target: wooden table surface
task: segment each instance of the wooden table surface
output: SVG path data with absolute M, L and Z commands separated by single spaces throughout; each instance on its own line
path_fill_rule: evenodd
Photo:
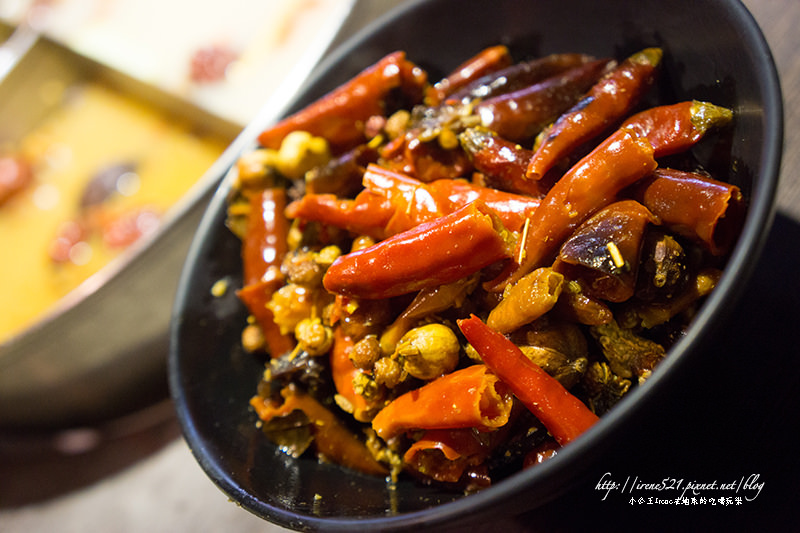
M 745 0 L 770 44 L 781 77 L 785 108 L 785 143 L 775 227 L 742 308 L 733 319 L 734 327 L 744 332 L 758 330 L 762 336 L 755 340 L 732 337 L 741 359 L 737 365 L 754 368 L 751 376 L 718 374 L 710 379 L 729 379 L 732 392 L 729 398 L 708 400 L 698 413 L 687 413 L 682 428 L 664 429 L 654 420 L 652 431 L 685 431 L 692 435 L 669 449 L 658 448 L 657 436 L 641 443 L 670 474 L 670 465 L 695 468 L 698 478 L 702 472 L 728 472 L 737 478 L 744 468 L 765 483 L 762 495 L 746 508 L 721 508 L 697 517 L 687 509 L 649 508 L 642 516 L 651 527 L 672 519 L 690 529 L 715 530 L 723 523 L 727 531 L 752 530 L 757 524 L 774 531 L 796 506 L 800 492 L 800 463 L 794 446 L 800 402 L 796 393 L 800 378 L 797 362 L 800 349 L 790 336 L 800 293 L 800 50 L 800 0 Z M 95 447 L 99 434 L 92 430 L 78 430 L 58 435 L 46 450 L 39 441 L 0 443 L 0 532 L 74 531 L 155 532 L 271 532 L 284 531 L 249 514 L 228 501 L 204 475 L 181 438 L 167 401 L 104 429 L 112 435 L 102 446 Z M 610 514 L 595 494 L 578 494 L 559 501 L 544 511 L 501 524 L 508 531 L 571 530 L 585 525 L 585 517 L 598 524 L 635 520 L 637 510 L 617 505 Z M 750 379 L 771 383 L 753 394 Z M 771 311 L 778 313 L 772 320 L 756 318 L 770 316 Z M 719 350 L 728 350 L 723 339 Z

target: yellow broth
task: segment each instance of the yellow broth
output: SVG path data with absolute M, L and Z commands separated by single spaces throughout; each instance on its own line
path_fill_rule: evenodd
M 3 281 L 0 290 L 0 343 L 31 325 L 49 308 L 119 254 L 124 247 L 107 245 L 96 231 L 88 233 L 83 246 L 66 261 L 54 261 L 51 256 L 52 243 L 65 224 L 81 217 L 81 198 L 88 183 L 97 172 L 112 165 L 135 163 L 135 172 L 119 191 L 114 192 L 101 205 L 101 216 L 107 219 L 135 209 L 146 209 L 162 215 L 181 197 L 212 164 L 227 146 L 225 139 L 192 131 L 189 124 L 183 124 L 136 100 L 95 82 L 66 88 L 61 105 L 15 146 L 3 147 L 3 154 L 21 155 L 31 163 L 34 174 L 33 183 L 0 207 L 0 242 L 3 248 L 0 275 Z

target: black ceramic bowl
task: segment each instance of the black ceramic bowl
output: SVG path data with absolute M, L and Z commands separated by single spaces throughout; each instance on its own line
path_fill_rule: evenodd
M 366 476 L 309 458 L 292 459 L 277 450 L 256 427 L 256 416 L 247 408 L 263 370 L 262 363 L 240 348 L 240 333 L 247 314 L 231 290 L 222 298 L 211 296 L 211 285 L 223 278 L 236 288 L 240 283 L 239 241 L 223 227 L 228 181 L 224 182 L 203 219 L 186 263 L 174 311 L 169 368 L 172 391 L 186 439 L 203 469 L 225 494 L 248 510 L 272 522 L 295 529 L 401 529 L 424 526 L 459 526 L 495 516 L 508 516 L 545 504 L 574 486 L 616 444 L 622 432 L 670 397 L 703 354 L 711 334 L 718 329 L 735 303 L 753 269 L 771 223 L 782 144 L 782 105 L 778 79 L 768 46 L 751 16 L 739 1 L 717 0 L 686 2 L 651 0 L 600 2 L 593 0 L 439 0 L 408 2 L 347 42 L 326 60 L 291 109 L 295 111 L 345 81 L 390 51 L 402 49 L 436 79 L 482 48 L 497 43 L 507 44 L 517 58 L 569 51 L 622 58 L 646 46 L 662 46 L 666 55 L 657 97 L 668 103 L 697 98 L 735 109 L 736 120 L 731 134 L 720 140 L 727 147 L 694 154 L 718 178 L 740 185 L 749 202 L 745 226 L 717 289 L 704 304 L 687 335 L 676 344 L 648 382 L 627 397 L 590 430 L 548 462 L 515 475 L 477 494 L 464 496 L 404 481 L 392 492 L 381 479 Z M 249 130 L 253 136 L 265 123 Z

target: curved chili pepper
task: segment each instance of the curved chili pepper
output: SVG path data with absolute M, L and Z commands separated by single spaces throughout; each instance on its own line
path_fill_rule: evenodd
M 565 53 L 563 54 L 553 54 L 528 61 L 519 62 L 497 71 L 485 75 L 474 80 L 449 96 L 446 102 L 468 102 L 478 99 L 484 100 L 527 87 L 576 67 L 594 60 L 592 56 L 573 53 Z
M 619 129 L 569 170 L 553 187 L 542 201 L 541 205 L 533 214 L 528 228 L 520 242 L 516 259 L 493 281 L 485 286 L 492 291 L 499 291 L 508 283 L 514 283 L 527 273 L 551 259 L 551 255 L 574 229 L 593 213 L 612 202 L 618 192 L 634 183 L 654 170 L 657 164 L 653 157 L 653 148 L 647 140 L 626 129 Z
M 326 139 L 334 152 L 338 153 L 366 141 L 364 131 L 366 120 L 375 115 L 385 115 L 393 110 L 387 108 L 389 95 L 399 88 L 412 105 L 421 102 L 423 90 L 427 84 L 427 74 L 406 58 L 405 52 L 397 51 L 386 56 L 345 83 L 313 103 L 262 132 L 258 138 L 259 143 L 266 148 L 278 149 L 284 137 L 292 131 L 302 130 Z
M 653 174 L 634 187 L 633 196 L 641 202 L 666 226 L 682 235 L 704 243 L 713 255 L 722 255 L 727 251 L 739 233 L 744 207 L 744 200 L 740 190 L 737 186 L 725 183 L 700 174 L 671 169 L 656 169 Z
M 394 399 L 376 415 L 372 422 L 372 426 L 380 438 L 386 441 L 408 430 L 419 429 L 441 429 L 474 428 L 480 431 L 488 431 L 502 426 L 508 422 L 513 403 L 510 395 L 498 378 L 484 365 L 479 364 L 460 369 L 436 379 L 419 388 L 408 392 Z
M 345 335 L 341 327 L 334 327 L 334 342 L 330 357 L 330 363 L 331 373 L 337 394 L 344 398 L 352 409 L 351 413 L 356 420 L 367 421 L 365 414 L 368 406 L 364 397 L 356 392 L 353 383 L 354 377 L 361 371 L 354 366 L 349 354 L 355 344 L 350 336 Z
M 306 194 L 301 198 L 290 203 L 286 210 L 286 216 L 291 219 L 299 219 L 319 222 L 350 231 L 358 235 L 365 235 L 381 240 L 389 236 L 385 229 L 395 210 L 390 200 L 366 190 L 357 196 L 355 200 L 339 198 L 332 194 Z
M 654 107 L 636 114 L 624 122 L 622 127 L 630 128 L 648 139 L 654 148 L 654 157 L 659 158 L 684 151 L 699 141 L 706 133 L 712 129 L 725 126 L 733 120 L 733 114 L 731 110 L 705 102 L 695 101 L 687 101 L 676 104 Z
M 365 445 L 342 424 L 334 414 L 312 397 L 291 385 L 281 390 L 283 403 L 279 404 L 270 399 L 257 396 L 251 398 L 250 403 L 262 421 L 267 422 L 276 417 L 284 417 L 297 410 L 302 411 L 312 424 L 317 451 L 326 458 L 364 473 L 376 475 L 387 475 L 388 469 L 375 460 Z
M 571 279 L 579 279 L 583 281 L 586 292 L 591 296 L 612 302 L 622 302 L 633 296 L 636 284 L 640 256 L 645 230 L 649 224 L 657 224 L 658 220 L 648 209 L 635 200 L 622 200 L 603 208 L 582 224 L 563 244 L 553 268 Z
M 412 228 L 422 223 L 433 220 L 454 210 L 442 205 L 435 195 L 425 183 L 413 178 L 377 165 L 369 165 L 363 177 L 363 183 L 366 190 L 373 194 L 386 198 L 392 204 L 393 212 L 384 229 L 387 235 L 394 235 Z
M 513 61 L 508 47 L 504 45 L 494 45 L 483 50 L 460 65 L 444 78 L 427 89 L 425 99 L 425 105 L 434 106 L 443 102 L 447 96 L 478 79 L 491 73 L 510 66 Z
M 438 200 L 444 212 L 455 210 L 471 202 L 479 200 L 498 217 L 506 228 L 512 231 L 519 231 L 523 226 L 526 220 L 540 205 L 539 199 L 498 190 L 490 187 L 485 187 L 462 180 L 438 180 L 428 184 L 428 188 Z
M 528 179 L 539 180 L 562 158 L 584 143 L 601 134 L 625 116 L 639 101 L 652 84 L 663 54 L 660 48 L 648 48 L 630 56 L 615 69 L 594 85 L 588 93 L 574 107 L 558 118 L 554 124 L 542 132 L 542 140 L 535 150 L 526 172 Z
M 527 179 L 526 171 L 533 152 L 515 143 L 505 139 L 485 128 L 468 128 L 459 135 L 459 141 L 464 151 L 469 155 L 476 170 L 480 172 L 486 176 L 485 180 L 491 186 L 503 190 L 515 193 L 525 194 L 535 197 L 543 196 L 546 192 L 538 182 Z
M 492 309 L 487 319 L 487 325 L 493 329 L 502 333 L 509 333 L 547 313 L 556 303 L 561 292 L 565 276 L 548 267 L 541 267 L 524 276 L 514 285 L 507 287 L 499 304 Z
M 396 211 L 386 229 L 388 234 L 395 234 L 442 215 L 451 213 L 478 199 L 498 216 L 508 229 L 515 231 L 522 227 L 525 220 L 539 205 L 540 200 L 473 184 L 461 179 L 442 179 L 426 183 L 376 165 L 370 165 L 364 175 L 363 182 L 366 188 L 376 194 L 390 198 Z
M 610 60 L 596 60 L 570 69 L 562 73 L 530 86 L 482 101 L 475 106 L 474 112 L 480 117 L 482 125 L 494 131 L 502 137 L 514 142 L 522 142 L 533 138 L 547 125 L 579 101 L 586 91 L 600 78 L 611 62 Z
M 561 446 L 571 442 L 596 422 L 599 418 L 556 380 L 525 356 L 517 346 L 503 335 L 490 328 L 473 314 L 470 318 L 459 320 L 458 325 L 468 341 L 479 354 L 485 365 L 505 383 L 519 400 L 540 420 Z
M 456 281 L 511 255 L 504 228 L 493 218 L 488 208 L 477 201 L 471 203 L 452 213 L 393 236 L 370 247 L 341 256 L 329 267 L 323 279 L 324 286 L 330 292 L 358 298 L 371 299 L 388 298 Z
M 403 456 L 403 462 L 407 468 L 422 473 L 427 477 L 439 482 L 450 483 L 455 483 L 459 481 L 467 467 L 483 463 L 492 451 L 492 447 L 471 428 L 459 429 L 434 429 L 425 431 L 422 437 L 411 445 Z
M 250 207 L 245 234 L 242 241 L 241 251 L 243 264 L 244 287 L 237 291 L 237 296 L 243 302 L 262 330 L 268 352 L 275 358 L 293 349 L 295 343 L 290 335 L 281 333 L 274 319 L 274 314 L 266 305 L 275 291 L 283 285 L 283 279 L 277 272 L 288 248 L 287 239 L 289 224 L 284 215 L 286 204 L 286 193 L 284 188 L 270 188 L 250 197 Z
M 338 198 L 330 194 L 309 194 L 289 204 L 286 211 L 288 217 L 326 223 L 358 234 L 367 235 L 381 240 L 454 211 L 475 200 L 479 199 L 500 218 L 506 228 L 518 232 L 525 220 L 539 206 L 539 200 L 472 184 L 463 180 L 437 180 L 427 184 L 394 171 L 375 165 L 369 165 L 363 177 L 364 190 L 353 200 Z

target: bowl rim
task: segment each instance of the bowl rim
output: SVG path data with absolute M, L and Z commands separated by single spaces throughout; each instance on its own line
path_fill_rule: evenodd
M 630 393 L 607 415 L 559 453 L 558 457 L 537 466 L 535 474 L 530 470 L 519 472 L 494 484 L 490 488 L 456 500 L 424 509 L 377 517 L 322 517 L 297 513 L 264 502 L 246 492 L 210 454 L 194 422 L 185 410 L 187 398 L 179 379 L 180 357 L 174 350 L 179 345 L 177 328 L 173 327 L 169 360 L 169 378 L 171 390 L 185 438 L 195 458 L 208 476 L 222 492 L 255 515 L 283 526 L 334 531 L 351 531 L 355 528 L 393 531 L 418 526 L 429 526 L 465 520 L 491 505 L 495 506 L 527 486 L 533 477 L 540 483 L 565 475 L 563 464 L 578 464 L 581 471 L 598 448 L 609 447 L 607 435 L 619 432 L 628 417 L 647 408 L 657 391 L 676 381 L 677 370 L 686 366 L 686 351 L 699 347 L 696 332 L 703 331 L 706 339 L 721 326 L 747 285 L 740 280 L 749 278 L 756 266 L 754 258 L 761 254 L 776 212 L 775 199 L 780 171 L 784 133 L 783 100 L 777 68 L 768 44 L 756 20 L 740 0 L 711 0 L 732 13 L 743 25 L 748 40 L 756 45 L 757 75 L 762 93 L 765 125 L 760 166 L 752 172 L 760 176 L 751 195 L 758 198 L 759 202 L 749 204 L 745 223 L 716 289 L 707 299 L 694 320 L 690 333 L 670 348 L 670 356 L 659 364 L 660 371 Z M 394 18 L 415 10 L 431 0 L 410 0 L 384 14 L 348 39 L 321 62 L 307 82 L 310 86 L 333 65 L 352 52 L 365 37 L 391 23 Z M 198 237 L 214 222 L 214 212 L 227 195 L 228 176 L 221 184 L 198 230 Z M 188 280 L 192 266 L 188 260 L 181 278 L 172 324 L 180 320 L 181 303 L 189 291 Z M 189 258 L 195 256 L 201 244 L 196 238 L 190 249 Z M 542 504 L 557 498 L 562 492 L 552 493 Z

